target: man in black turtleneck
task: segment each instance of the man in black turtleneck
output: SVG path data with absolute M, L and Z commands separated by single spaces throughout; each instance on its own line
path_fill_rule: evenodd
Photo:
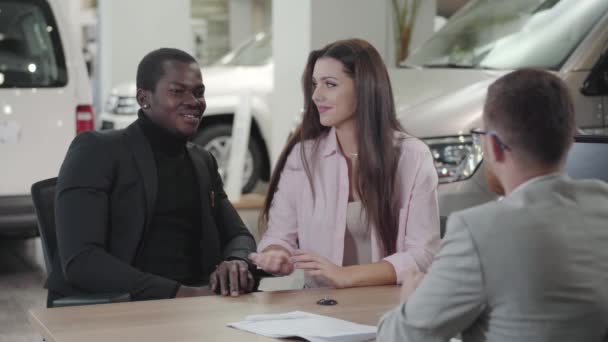
M 207 151 L 187 141 L 197 132 L 205 108 L 204 89 L 200 68 L 192 56 L 177 49 L 158 49 L 146 55 L 140 63 L 137 72 L 137 101 L 141 107 L 137 121 L 125 129 L 109 132 L 86 132 L 74 138 L 62 165 L 57 184 L 56 215 L 58 251 L 47 284 L 49 291 L 49 305 L 56 299 L 68 296 L 108 293 L 129 293 L 134 300 L 197 296 L 216 293 L 233 296 L 252 291 L 255 285 L 247 255 L 255 250 L 255 241 L 225 195 L 215 159 Z
M 157 169 L 158 185 L 153 217 L 151 218 L 141 251 L 134 265 L 143 271 L 163 276 L 186 285 L 197 285 L 201 283 L 200 264 L 200 245 L 201 235 L 200 228 L 201 222 L 200 211 L 201 205 L 199 189 L 193 164 L 186 151 L 187 136 L 173 133 L 155 123 L 140 111 L 136 123 L 140 127 L 151 146 Z

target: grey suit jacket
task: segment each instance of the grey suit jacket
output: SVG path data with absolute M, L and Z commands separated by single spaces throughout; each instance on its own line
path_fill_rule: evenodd
M 565 176 L 548 176 L 536 179 L 516 190 L 501 201 L 489 203 L 453 214 L 448 221 L 447 233 L 441 248 L 426 277 L 409 300 L 384 316 L 379 326 L 378 341 L 446 341 L 461 332 L 464 341 L 527 341 L 576 342 L 607 341 L 608 321 L 608 185 L 599 181 L 575 181 Z

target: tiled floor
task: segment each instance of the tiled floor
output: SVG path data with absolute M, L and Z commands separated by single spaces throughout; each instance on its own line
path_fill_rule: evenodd
M 46 292 L 43 288 L 45 277 L 45 270 L 42 250 L 39 237 L 25 240 L 0 238 L 0 342 L 40 342 L 41 338 L 33 330 L 28 321 L 28 310 L 32 308 L 44 307 L 46 303 Z M 259 289 L 267 291 L 271 290 L 301 287 L 303 281 L 300 274 L 293 277 L 274 278 L 263 281 Z M 240 209 L 239 214 L 257 239 L 257 225 L 258 209 Z

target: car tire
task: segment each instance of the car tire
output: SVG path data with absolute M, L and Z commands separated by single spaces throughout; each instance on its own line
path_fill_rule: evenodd
M 218 163 L 218 170 L 223 178 L 225 173 L 224 169 L 228 162 L 228 155 L 229 148 L 221 152 L 219 146 L 225 146 L 226 142 L 230 142 L 232 134 L 232 124 L 217 124 L 210 126 L 202 127 L 193 140 L 194 143 L 204 148 L 214 155 Z M 246 157 L 243 183 L 242 188 L 242 193 L 248 193 L 252 191 L 259 180 L 260 180 L 263 167 L 263 156 L 260 141 L 254 136 L 250 136 L 248 144 L 248 151 Z M 249 166 L 250 170 L 249 176 L 245 178 Z

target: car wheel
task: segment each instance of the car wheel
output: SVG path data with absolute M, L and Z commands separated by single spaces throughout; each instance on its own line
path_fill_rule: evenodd
M 214 156 L 218 163 L 218 171 L 225 183 L 226 180 L 226 171 L 229 161 L 232 131 L 232 126 L 229 124 L 220 124 L 216 125 L 203 127 L 192 141 L 204 148 Z M 245 163 L 243 172 L 242 189 L 243 194 L 251 192 L 257 183 L 261 176 L 263 160 L 260 143 L 254 136 L 251 136 L 248 144 L 248 150 L 245 157 Z

